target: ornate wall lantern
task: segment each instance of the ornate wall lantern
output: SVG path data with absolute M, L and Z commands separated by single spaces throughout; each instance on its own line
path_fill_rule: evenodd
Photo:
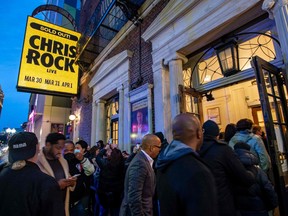
M 219 46 L 215 47 L 215 49 L 219 63 L 222 73 L 225 77 L 235 74 L 240 71 L 239 66 L 238 46 L 236 41 L 235 40 L 231 40 L 226 43 Z

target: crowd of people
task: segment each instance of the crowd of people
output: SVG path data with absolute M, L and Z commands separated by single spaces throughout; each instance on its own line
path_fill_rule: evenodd
M 227 124 L 224 133 L 220 133 L 219 127 L 214 121 L 209 120 L 201 124 L 198 118 L 188 113 L 176 116 L 172 124 L 173 141 L 169 144 L 161 132 L 145 135 L 142 140 L 141 147 L 135 145 L 132 154 L 119 150 L 116 144 L 105 144 L 100 139 L 95 146 L 90 147 L 84 140 L 80 140 L 75 143 L 66 139 L 62 133 L 51 133 L 47 135 L 44 146 L 41 150 L 36 135 L 30 132 L 21 132 L 12 136 L 8 142 L 9 150 L 9 165 L 0 172 L 0 193 L 3 199 L 0 203 L 0 215 L 11 216 L 17 215 L 30 216 L 109 216 L 136 216 L 140 215 L 173 216 L 266 216 L 271 215 L 273 210 L 278 206 L 278 198 L 268 174 L 271 168 L 271 162 L 265 146 L 267 142 L 261 128 L 248 119 L 241 119 L 235 124 Z

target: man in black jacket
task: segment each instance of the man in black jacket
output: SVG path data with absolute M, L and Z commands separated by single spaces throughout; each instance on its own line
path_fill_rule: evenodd
M 189 216 L 193 215 L 202 216 L 217 216 L 216 193 L 216 189 L 213 176 L 211 172 L 201 160 L 196 152 L 200 147 L 202 143 L 202 129 L 198 118 L 191 114 L 185 113 L 175 117 L 172 127 L 173 137 L 173 141 L 160 154 L 156 163 L 157 175 L 157 193 L 160 205 L 160 215 L 165 216 Z
M 65 216 L 64 208 L 64 204 L 61 198 L 60 188 L 55 179 L 48 175 L 43 173 L 36 164 L 39 151 L 38 140 L 34 133 L 26 132 L 21 132 L 12 136 L 9 141 L 9 161 L 11 165 L 3 169 L 0 175 L 0 193 L 2 198 L 0 204 L 0 215 L 11 216 Z
M 218 200 L 217 198 L 218 204 L 219 216 L 233 216 L 237 215 L 234 203 L 234 198 L 232 192 L 232 188 L 233 184 L 240 184 L 247 186 L 247 187 L 255 183 L 255 179 L 254 175 L 250 172 L 246 170 L 231 148 L 225 143 L 216 139 L 219 134 L 219 127 L 214 121 L 208 120 L 203 124 L 204 138 L 203 144 L 200 150 L 200 155 L 204 160 L 210 167 L 216 181 Z

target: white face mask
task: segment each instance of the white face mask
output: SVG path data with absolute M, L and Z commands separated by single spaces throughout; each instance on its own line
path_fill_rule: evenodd
M 82 152 L 78 149 L 75 149 L 74 151 L 74 155 L 75 154 Z

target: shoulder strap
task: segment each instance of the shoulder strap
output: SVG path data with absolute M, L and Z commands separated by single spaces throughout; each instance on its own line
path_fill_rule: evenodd
M 253 135 L 249 134 L 249 135 L 248 139 L 243 142 L 248 143 L 248 141 L 250 141 L 253 137 Z

